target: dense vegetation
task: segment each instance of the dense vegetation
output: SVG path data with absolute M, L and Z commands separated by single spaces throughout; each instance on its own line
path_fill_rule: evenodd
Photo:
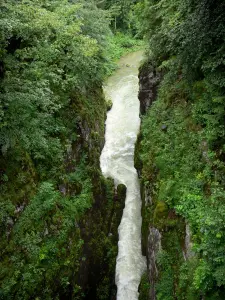
M 104 125 L 107 107 L 102 90 L 102 83 L 115 67 L 114 61 L 125 53 L 139 48 L 143 44 L 136 39 L 144 37 L 148 44 L 147 59 L 141 69 L 141 74 L 158 74 L 161 79 L 156 100 L 143 118 L 137 151 L 143 189 L 151 200 L 143 208 L 143 248 L 145 248 L 150 226 L 158 229 L 161 234 L 161 250 L 157 256 L 157 265 L 159 272 L 156 285 L 156 296 L 158 300 L 183 299 L 223 299 L 225 290 L 225 258 L 224 254 L 225 234 L 225 147 L 225 126 L 224 122 L 225 104 L 225 4 L 223 0 L 142 0 L 138 1 L 132 0 L 1 0 L 0 5 L 0 236 L 0 299 L 110 299 L 115 293 L 113 283 L 117 245 L 117 227 L 120 220 L 125 191 L 121 185 L 116 196 L 112 182 L 103 178 L 100 171 L 99 158 L 104 142 Z M 141 299 L 148 299 L 150 286 L 145 273 L 140 287 Z M 191 243 L 184 240 L 190 226 Z
M 108 41 L 110 45 L 107 54 L 110 61 L 114 61 L 114 60 L 119 58 L 123 55 L 127 53 L 142 49 L 144 45 L 140 28 L 139 13 L 140 15 L 140 1 L 132 0 L 108 0 L 98 1 L 96 0 L 98 7 L 104 9 L 107 14 L 110 24 L 111 29 L 114 34 L 109 37 Z
M 152 105 L 143 119 L 139 148 L 142 167 L 142 181 L 146 190 L 150 192 L 152 203 L 147 205 L 144 210 L 143 233 L 149 225 L 158 228 L 162 235 L 162 248 L 158 255 L 157 261 L 159 273 L 156 289 L 157 299 L 224 299 L 225 285 L 225 258 L 224 254 L 225 234 L 225 151 L 224 147 L 225 139 L 225 125 L 224 121 L 225 103 L 225 1 L 199 0 L 175 0 L 171 1 L 157 0 L 150 0 L 141 2 L 143 23 L 142 31 L 149 43 L 147 54 L 147 60 L 141 69 L 142 73 L 160 73 L 163 78 L 159 87 L 157 99 Z M 185 228 L 187 223 L 191 230 L 191 245 L 185 245 Z
M 98 8 L 94 1 L 44 0 L 2 0 L 0 4 L 0 142 L 1 149 L 0 160 L 0 299 L 82 299 L 91 295 L 91 299 L 108 299 L 114 278 L 115 260 L 117 252 L 117 228 L 123 204 L 112 202 L 114 190 L 112 182 L 103 178 L 100 171 L 99 158 L 104 141 L 104 125 L 107 107 L 102 91 L 103 80 L 114 68 L 113 60 L 136 45 L 131 37 L 118 32 L 115 40 L 110 27 L 111 15 L 108 11 Z M 108 236 L 109 230 L 114 233 L 113 237 Z

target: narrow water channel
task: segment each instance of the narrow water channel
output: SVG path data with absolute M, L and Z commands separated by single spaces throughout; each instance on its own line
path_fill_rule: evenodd
M 142 221 L 141 214 L 141 207 L 140 188 L 137 173 L 134 167 L 134 147 L 140 125 L 139 112 L 138 89 L 138 69 L 142 56 L 142 52 L 136 52 L 123 57 L 119 62 L 119 69 L 110 77 L 106 83 L 105 90 L 106 97 L 112 100 L 113 105 L 111 110 L 107 113 L 105 140 L 105 145 L 100 158 L 101 168 L 105 177 L 110 177 L 114 179 L 116 185 L 121 183 L 127 186 L 127 192 L 124 211 L 120 225 L 118 229 L 119 234 L 118 253 L 116 265 L 117 300 L 138 300 L 138 288 L 142 274 L 145 268 L 145 260 L 141 252 L 141 225 Z

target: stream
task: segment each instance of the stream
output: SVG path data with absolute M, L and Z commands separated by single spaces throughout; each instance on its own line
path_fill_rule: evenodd
M 118 250 L 116 265 L 117 300 L 137 300 L 139 295 L 138 288 L 143 272 L 146 267 L 146 262 L 141 252 L 141 223 L 142 225 L 140 187 L 137 172 L 134 166 L 134 148 L 140 126 L 138 91 L 138 69 L 142 56 L 142 51 L 131 53 L 120 59 L 118 63 L 119 67 L 107 81 L 104 88 L 106 99 L 111 99 L 113 104 L 112 108 L 107 114 L 105 138 L 105 144 L 100 158 L 101 168 L 105 177 L 114 178 L 115 186 L 121 183 L 127 186 L 127 191 L 124 210 L 121 222 L 118 231 L 119 235 Z

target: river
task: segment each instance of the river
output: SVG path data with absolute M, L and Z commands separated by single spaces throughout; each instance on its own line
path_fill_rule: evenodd
M 118 252 L 116 267 L 117 300 L 138 300 L 138 288 L 142 274 L 146 267 L 145 259 L 142 255 L 141 250 L 141 226 L 142 222 L 141 213 L 141 203 L 139 182 L 136 169 L 134 167 L 134 148 L 137 136 L 140 126 L 139 110 L 138 91 L 138 68 L 143 55 L 141 51 L 124 56 L 118 63 L 119 68 L 107 81 L 104 89 L 106 98 L 111 99 L 113 104 L 112 108 L 107 114 L 105 138 L 105 144 L 100 158 L 101 168 L 105 177 L 109 177 L 114 179 L 116 185 L 121 183 L 127 186 L 127 193 L 121 222 L 118 231 L 119 235 Z

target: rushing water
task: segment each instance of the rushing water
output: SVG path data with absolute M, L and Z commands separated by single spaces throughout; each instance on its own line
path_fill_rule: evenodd
M 105 140 L 105 145 L 100 158 L 101 166 L 102 171 L 105 177 L 110 177 L 114 179 L 116 185 L 122 182 L 127 188 L 127 194 L 122 219 L 118 230 L 119 234 L 118 253 L 116 267 L 117 300 L 138 300 L 138 288 L 142 274 L 145 268 L 145 260 L 141 253 L 141 225 L 142 221 L 141 214 L 141 204 L 139 183 L 137 173 L 134 167 L 134 147 L 140 125 L 139 113 L 138 88 L 138 68 L 142 55 L 141 51 L 127 55 L 119 61 L 120 68 L 114 75 L 110 77 L 105 87 L 105 91 L 106 97 L 111 99 L 113 103 L 112 109 L 107 113 Z

